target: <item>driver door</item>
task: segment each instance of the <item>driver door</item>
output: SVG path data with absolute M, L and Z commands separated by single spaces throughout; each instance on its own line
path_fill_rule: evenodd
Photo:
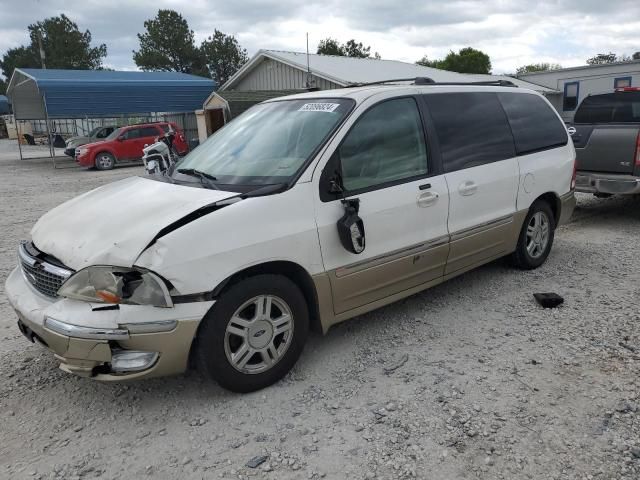
M 355 121 L 323 170 L 320 181 L 320 194 L 316 204 L 316 218 L 324 267 L 329 276 L 336 315 L 386 298 L 442 277 L 449 249 L 447 228 L 448 192 L 445 180 L 431 163 L 418 104 L 412 96 L 382 101 L 369 108 Z M 343 196 L 348 199 L 359 199 L 359 216 L 364 221 L 365 249 L 361 254 L 350 253 L 340 242 L 336 223 L 344 214 Z M 337 178 L 343 190 L 342 194 L 329 193 Z

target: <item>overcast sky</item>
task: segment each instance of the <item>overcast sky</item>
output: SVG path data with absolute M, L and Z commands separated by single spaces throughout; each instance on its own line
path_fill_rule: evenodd
M 580 65 L 593 54 L 612 51 L 618 54 L 640 51 L 640 0 L 556 0 L 526 1 L 518 0 L 448 1 L 410 0 L 399 1 L 367 0 L 223 0 L 178 0 L 174 1 L 156 0 L 0 0 L 0 56 L 8 49 L 28 42 L 27 25 L 47 17 L 64 13 L 77 23 L 81 30 L 90 29 L 95 43 L 107 43 L 106 66 L 117 69 L 135 69 L 131 51 L 138 48 L 137 33 L 143 31 L 143 21 L 154 16 L 159 8 L 171 8 L 181 13 L 195 32 L 198 43 L 217 29 L 235 35 L 252 56 L 258 49 L 305 50 L 305 31 L 310 33 L 310 50 L 314 51 L 319 41 L 329 35 L 343 42 L 353 37 L 369 46 L 384 58 L 413 62 L 425 55 L 432 59 L 443 57 L 449 51 L 471 46 L 490 54 L 494 73 L 511 73 L 519 66 L 531 63 L 546 62 L 558 63 L 565 67 Z

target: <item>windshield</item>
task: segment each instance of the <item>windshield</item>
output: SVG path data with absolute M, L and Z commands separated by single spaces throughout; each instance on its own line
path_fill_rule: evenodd
M 109 135 L 104 139 L 105 141 L 114 140 L 121 134 L 123 129 L 121 128 L 117 128 Z
M 343 120 L 353 105 L 353 101 L 348 99 L 309 99 L 307 100 L 285 100 L 260 104 L 253 107 L 231 122 L 212 136 L 178 163 L 173 171 L 191 169 L 200 171 L 216 178 L 216 182 L 222 184 L 256 186 L 284 183 L 294 176 L 339 123 Z
M 95 137 L 98 132 L 103 128 L 101 127 L 97 127 L 93 129 L 92 129 L 88 135 L 90 137 Z

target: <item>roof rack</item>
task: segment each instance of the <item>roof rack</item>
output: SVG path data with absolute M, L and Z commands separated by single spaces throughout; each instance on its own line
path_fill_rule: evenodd
M 506 80 L 491 80 L 483 81 L 461 82 L 437 82 L 428 77 L 416 77 L 412 78 L 407 78 L 383 80 L 380 81 L 356 83 L 348 84 L 345 88 L 368 86 L 375 85 L 380 85 L 397 82 L 413 82 L 413 85 L 442 85 L 446 86 L 451 85 L 453 86 L 458 85 L 464 86 L 465 85 L 501 86 L 506 87 L 518 87 L 513 82 Z

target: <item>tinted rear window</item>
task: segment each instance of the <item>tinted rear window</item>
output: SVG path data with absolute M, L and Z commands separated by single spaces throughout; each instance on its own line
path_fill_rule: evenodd
M 445 172 L 449 172 L 515 157 L 514 142 L 506 115 L 495 93 L 489 92 L 465 92 L 457 93 L 430 94 L 424 96 L 434 123 Z
M 576 112 L 574 119 L 574 123 L 640 123 L 640 92 L 616 92 L 612 93 L 599 95 L 593 95 L 585 98 Z
M 539 96 L 530 94 L 506 93 L 499 93 L 498 96 L 507 115 L 515 141 L 516 152 L 520 155 L 564 145 L 568 142 L 568 138 L 565 126 L 560 120 L 554 110 Z
M 140 137 L 146 137 L 157 136 L 159 135 L 159 131 L 154 127 L 144 127 L 140 129 L 141 133 L 140 132 Z

